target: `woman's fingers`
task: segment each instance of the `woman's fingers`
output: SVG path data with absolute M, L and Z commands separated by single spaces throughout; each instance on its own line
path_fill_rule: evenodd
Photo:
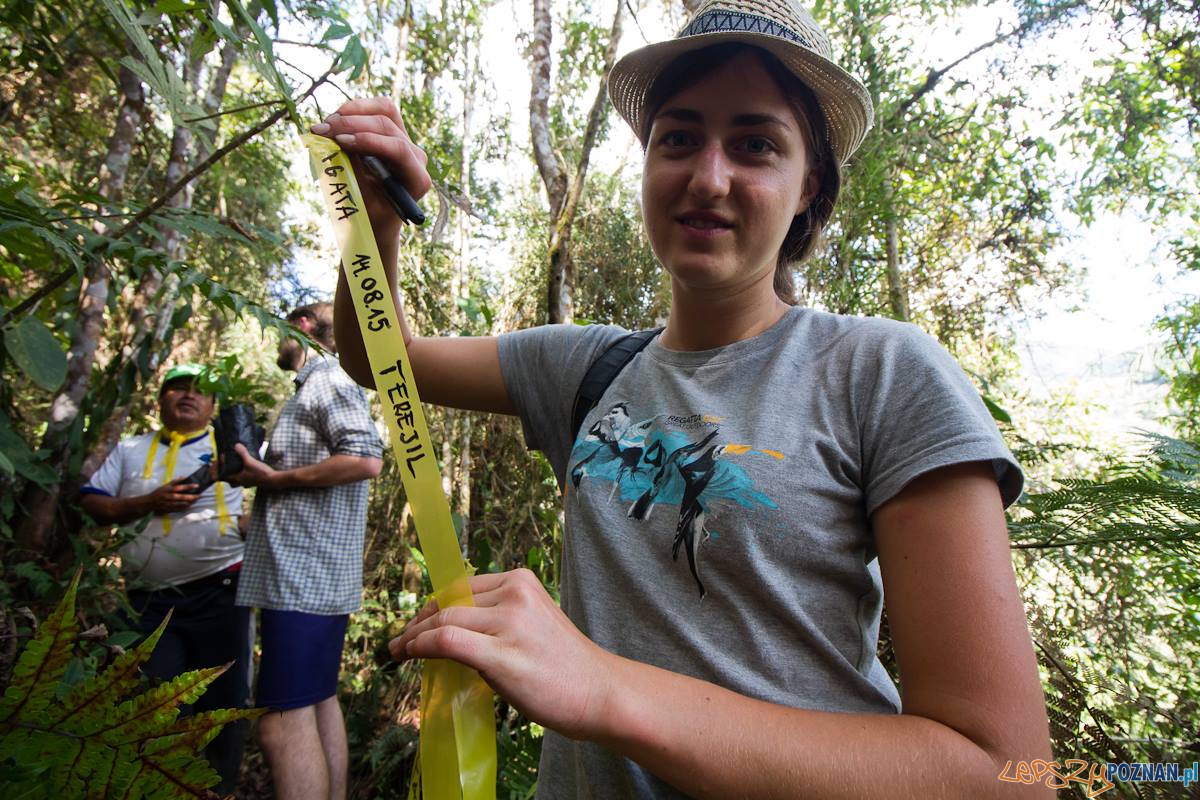
M 405 657 L 422 659 L 433 658 L 450 659 L 474 669 L 483 674 L 489 661 L 489 654 L 496 646 L 495 640 L 492 636 L 465 628 L 457 627 L 443 627 L 428 630 L 409 640 Z
M 334 137 L 335 141 L 350 153 L 357 155 L 374 155 L 380 157 L 416 200 L 428 192 L 433 184 L 425 167 L 426 156 L 423 151 L 409 140 L 367 132 L 354 134 L 342 134 Z
M 380 115 L 388 118 L 402 131 L 407 132 L 399 109 L 389 97 L 378 97 L 356 98 L 345 103 L 334 113 L 343 116 L 368 115 Z
M 328 126 L 328 130 L 320 135 L 335 136 L 341 134 L 374 133 L 382 135 L 409 139 L 407 132 L 391 118 L 385 115 L 375 114 L 344 114 L 336 111 L 324 120 L 324 124 Z
M 453 606 L 439 610 L 430 603 L 406 627 L 402 635 L 389 643 L 389 650 L 396 660 L 411 657 L 437 657 L 458 658 L 454 655 L 446 653 L 430 655 L 441 638 L 426 639 L 417 652 L 416 641 L 431 632 L 459 629 L 487 636 L 494 635 L 503 624 L 503 612 L 495 606 Z
M 396 111 L 395 117 L 380 113 L 372 114 L 344 113 L 340 111 L 331 115 L 322 123 L 312 126 L 313 132 L 334 140 L 350 153 L 358 155 L 373 155 L 381 158 L 416 199 L 430 191 L 431 183 L 426 167 L 428 155 L 410 139 Z
M 483 573 L 470 577 L 469 584 L 473 597 L 474 606 L 455 606 L 444 609 L 449 614 L 443 614 L 435 598 L 431 598 L 407 624 L 401 636 L 394 639 L 389 643 L 389 652 L 398 660 L 413 656 L 405 652 L 408 642 L 421 633 L 433 627 L 464 624 L 469 627 L 491 633 L 497 629 L 495 612 L 491 615 L 476 615 L 468 614 L 464 617 L 459 616 L 460 612 L 479 611 L 498 608 L 504 598 L 506 581 L 512 580 L 512 573 Z M 459 620 L 488 620 L 488 626 L 483 629 Z M 438 620 L 430 622 L 439 614 L 443 615 Z

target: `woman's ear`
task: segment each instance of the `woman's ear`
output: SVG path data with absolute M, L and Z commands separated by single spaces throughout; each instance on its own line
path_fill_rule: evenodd
M 820 176 L 816 170 L 809 170 L 805 178 L 805 186 L 795 216 L 799 216 L 805 213 L 818 192 L 820 187 Z

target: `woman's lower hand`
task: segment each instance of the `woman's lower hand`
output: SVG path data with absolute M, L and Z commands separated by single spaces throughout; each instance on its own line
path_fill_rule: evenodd
M 532 572 L 523 569 L 510 572 L 477 575 L 469 579 L 476 607 L 455 606 L 440 610 L 432 600 L 388 646 L 393 658 L 448 658 L 474 668 L 498 694 L 532 720 L 577 740 L 597 737 L 607 716 L 606 708 L 613 685 L 613 666 L 617 658 L 586 638 L 558 607 Z
M 426 167 L 427 155 L 409 136 L 399 110 L 393 101 L 384 96 L 349 100 L 321 123 L 312 126 L 312 132 L 335 140 L 350 156 L 372 226 L 377 235 L 390 231 L 398 231 L 401 224 L 378 180 L 363 167 L 359 156 L 372 155 L 381 159 L 414 199 L 420 199 L 433 186 Z

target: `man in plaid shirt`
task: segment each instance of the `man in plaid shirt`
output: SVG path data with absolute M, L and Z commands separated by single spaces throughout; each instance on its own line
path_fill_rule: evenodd
M 344 373 L 334 354 L 332 305 L 319 303 L 295 309 L 287 318 L 329 352 L 321 353 L 290 339 L 280 343 L 279 367 L 296 372 L 296 392 L 284 405 L 273 429 L 264 464 L 238 446 L 247 468 L 235 478 L 242 485 L 258 487 L 246 542 L 245 564 L 237 598 L 237 604 L 261 608 L 262 651 L 255 703 L 272 710 L 259 722 L 259 736 L 271 769 L 277 798 L 327 800 L 345 797 L 348 754 L 344 722 L 335 692 L 348 615 L 360 607 L 362 564 L 369 481 L 381 468 L 382 444 L 371 417 L 365 392 Z

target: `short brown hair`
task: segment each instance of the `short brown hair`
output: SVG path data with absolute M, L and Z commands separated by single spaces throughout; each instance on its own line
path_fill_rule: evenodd
M 818 178 L 818 190 L 803 213 L 795 217 L 780 247 L 774 277 L 774 290 L 779 298 L 790 305 L 797 304 L 792 268 L 807 259 L 816 248 L 823 230 L 831 216 L 840 192 L 842 173 L 829 141 L 827 123 L 812 90 L 770 53 L 760 48 L 739 42 L 719 44 L 685 53 L 667 65 L 655 79 L 647 94 L 645 126 L 639 135 L 644 149 L 647 145 L 653 121 L 658 112 L 669 99 L 742 53 L 751 52 L 758 58 L 789 104 L 799 123 L 809 162 L 808 167 Z
M 318 302 L 299 307 L 288 314 L 287 321 L 293 323 L 302 318 L 308 319 L 314 324 L 310 336 L 332 352 L 336 352 L 333 332 L 334 328 L 334 317 L 333 304 L 326 302 Z

